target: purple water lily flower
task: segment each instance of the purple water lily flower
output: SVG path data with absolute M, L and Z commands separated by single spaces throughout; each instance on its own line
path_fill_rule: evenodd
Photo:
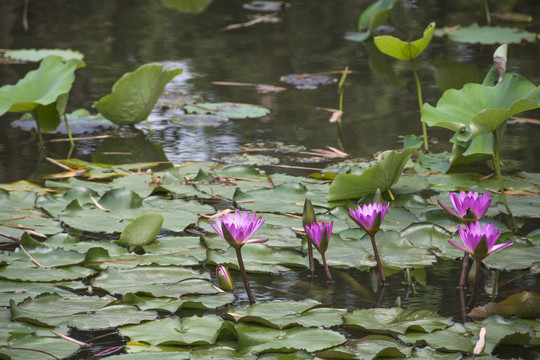
M 329 271 L 326 260 L 325 255 L 331 236 L 333 225 L 333 221 L 329 224 L 323 221 L 321 225 L 317 222 L 315 222 L 310 225 L 304 225 L 305 230 L 308 236 L 308 241 L 311 241 L 316 248 L 320 253 L 322 258 L 324 267 L 329 281 L 332 284 L 333 280 Z
M 230 212 L 225 214 L 220 218 L 214 218 L 215 226 L 210 220 L 209 222 L 213 229 L 231 245 L 235 248 L 239 248 L 248 243 L 264 242 L 266 239 L 250 239 L 251 236 L 263 225 L 264 221 L 261 217 L 257 217 L 254 213 L 253 217 L 249 212 L 245 212 L 242 214 L 238 211 L 233 216 Z
M 304 226 L 306 232 L 319 252 L 322 254 L 326 252 L 330 239 L 333 225 L 333 221 L 329 224 L 323 221 L 321 226 L 318 222 L 314 222 L 311 226 L 307 225 Z
M 361 227 L 365 229 L 370 235 L 374 235 L 379 229 L 381 223 L 385 215 L 388 208 L 389 204 L 384 205 L 381 203 L 371 203 L 369 204 L 364 204 L 363 207 L 359 205 L 354 209 L 349 208 L 350 215 L 353 220 Z
M 478 261 L 480 261 L 489 255 L 513 244 L 513 242 L 511 242 L 495 245 L 501 233 L 492 223 L 486 225 L 482 225 L 478 222 L 468 224 L 465 228 L 459 227 L 459 231 L 463 246 L 449 240 L 448 240 L 452 245 L 470 254 Z
M 439 200 L 438 201 L 439 205 L 445 209 L 449 213 L 462 219 L 466 222 L 475 222 L 484 216 L 490 205 L 491 199 L 488 193 L 480 195 L 476 192 L 469 191 L 468 194 L 462 191 L 458 194 L 452 191 L 449 195 L 450 199 L 455 210 L 455 212 L 450 209 Z

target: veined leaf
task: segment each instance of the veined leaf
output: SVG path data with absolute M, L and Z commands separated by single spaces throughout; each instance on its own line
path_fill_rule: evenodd
M 392 57 L 402 60 L 410 60 L 414 59 L 424 51 L 432 39 L 435 28 L 435 22 L 431 22 L 424 31 L 423 37 L 412 42 L 405 42 L 393 36 L 389 35 L 378 36 L 374 37 L 375 44 L 380 51 Z

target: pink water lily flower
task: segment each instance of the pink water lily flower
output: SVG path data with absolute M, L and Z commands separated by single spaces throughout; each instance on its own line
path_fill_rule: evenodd
M 363 207 L 359 205 L 354 209 L 349 208 L 350 215 L 353 220 L 361 227 L 365 229 L 368 233 L 372 235 L 376 233 L 379 229 L 381 223 L 384 218 L 388 208 L 389 204 L 384 205 L 381 203 L 372 203 L 368 204 L 364 204 Z
M 308 234 L 314 245 L 321 254 L 325 253 L 328 247 L 331 235 L 333 225 L 333 221 L 329 224 L 325 222 L 322 222 L 322 225 L 315 221 L 311 226 L 307 225 L 304 226 L 307 234 Z
M 249 239 L 264 223 L 264 221 L 261 217 L 257 217 L 254 213 L 252 217 L 249 212 L 245 212 L 242 214 L 237 210 L 234 215 L 230 213 L 226 213 L 221 218 L 214 218 L 215 224 L 210 221 L 209 222 L 213 229 L 233 247 L 238 248 L 247 243 L 265 242 L 265 239 Z
M 449 213 L 462 219 L 466 222 L 475 222 L 484 216 L 490 205 L 491 199 L 488 193 L 480 195 L 476 192 L 469 191 L 468 193 L 462 191 L 458 194 L 452 191 L 449 195 L 450 199 L 455 210 L 455 212 L 450 209 L 438 200 L 440 206 L 444 208 Z
M 513 242 L 511 242 L 495 245 L 501 233 L 492 223 L 486 225 L 482 225 L 478 222 L 468 224 L 465 228 L 459 227 L 459 231 L 463 246 L 449 240 L 448 240 L 452 245 L 470 254 L 479 262 L 490 254 L 505 248 L 513 244 Z

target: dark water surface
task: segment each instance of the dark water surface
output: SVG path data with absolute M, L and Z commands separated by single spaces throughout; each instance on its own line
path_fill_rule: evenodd
M 355 156 L 370 158 L 374 152 L 400 147 L 399 136 L 421 133 L 416 90 L 408 62 L 386 59 L 395 73 L 389 78 L 375 76 L 370 67 L 382 61 L 368 58 L 374 46 L 343 39 L 346 32 L 355 31 L 359 15 L 372 2 L 353 0 L 319 1 L 291 1 L 291 6 L 279 16 L 283 20 L 276 24 L 259 24 L 251 27 L 222 32 L 218 31 L 222 26 L 248 21 L 254 12 L 242 9 L 243 0 L 215 0 L 201 14 L 185 14 L 166 8 L 158 0 L 103 1 L 30 1 L 28 15 L 29 31 L 22 27 L 23 1 L 0 0 L 0 48 L 70 48 L 83 52 L 87 66 L 77 71 L 75 84 L 70 94 L 68 110 L 84 108 L 94 111 L 91 104 L 110 92 L 111 86 L 121 75 L 146 63 L 155 62 L 183 68 L 184 72 L 168 88 L 203 97 L 209 101 L 226 101 L 259 104 L 271 108 L 271 115 L 256 120 L 233 120 L 216 127 L 191 127 L 168 123 L 166 114 L 154 113 L 151 119 L 155 131 L 149 140 L 161 147 L 169 161 L 207 160 L 240 152 L 239 146 L 252 141 L 278 141 L 288 144 L 299 144 L 310 148 L 339 147 L 336 124 L 328 123 L 329 113 L 318 108 L 338 108 L 337 84 L 326 85 L 314 90 L 301 90 L 279 81 L 282 75 L 316 73 L 343 69 L 347 66 L 355 72 L 348 77 L 344 100 L 343 149 Z M 408 41 L 418 38 L 427 24 L 436 20 L 438 27 L 485 22 L 480 2 L 461 1 L 399 1 L 392 13 L 391 21 L 382 29 Z M 424 101 L 435 104 L 442 92 L 435 83 L 435 61 L 455 59 L 462 63 L 478 66 L 477 71 L 489 69 L 495 45 L 460 44 L 435 38 L 416 63 L 424 93 Z M 0 124 L 0 182 L 27 179 L 38 167 L 37 141 L 33 135 L 11 127 L 8 121 L 19 114 L 10 114 L 2 117 Z M 502 147 L 506 168 L 539 172 L 540 125 L 513 125 L 508 128 Z M 518 73 L 536 84 L 540 83 L 539 48 L 537 44 L 510 45 L 508 71 Z M 540 32 L 540 3 L 531 0 L 505 2 L 492 7 L 492 12 L 513 11 L 531 14 L 534 21 L 525 29 Z M 285 86 L 287 90 L 280 93 L 261 94 L 250 88 L 213 85 L 213 80 Z M 0 65 L 0 85 L 14 83 L 36 65 Z M 89 161 L 97 154 L 101 141 L 79 143 L 73 155 Z M 440 140 L 434 151 L 450 150 L 448 130 L 431 128 L 428 134 Z M 61 159 L 67 155 L 67 145 L 49 144 L 49 155 Z M 117 145 L 113 139 L 103 146 L 109 151 Z M 526 116 L 540 118 L 540 112 L 530 112 Z M 156 160 L 151 151 L 143 160 Z M 110 162 L 119 162 L 123 160 L 116 155 Z
M 338 108 L 337 84 L 324 85 L 314 90 L 301 90 L 279 81 L 282 75 L 342 70 L 347 66 L 356 73 L 348 76 L 345 90 L 342 149 L 354 156 L 371 158 L 374 152 L 401 147 L 399 136 L 421 133 L 416 90 L 408 62 L 390 60 L 395 78 L 387 79 L 374 75 L 370 68 L 369 55 L 374 46 L 345 40 L 344 33 L 356 30 L 359 15 L 372 2 L 364 0 L 292 0 L 289 8 L 280 15 L 281 22 L 222 32 L 218 31 L 222 26 L 248 21 L 252 12 L 243 9 L 240 0 L 215 0 L 201 14 L 185 14 L 166 8 L 158 0 L 103 0 L 81 1 L 66 0 L 30 1 L 28 15 L 29 31 L 22 28 L 23 1 L 0 0 L 0 48 L 72 48 L 85 54 L 86 67 L 78 70 L 68 105 L 70 111 L 81 107 L 94 111 L 91 104 L 110 92 L 111 86 L 123 74 L 147 63 L 154 62 L 184 68 L 183 74 L 173 80 L 168 89 L 201 96 L 209 101 L 224 101 L 261 104 L 273 112 L 264 118 L 247 120 L 232 120 L 216 127 L 194 127 L 171 124 L 166 113 L 155 111 L 150 118 L 154 131 L 146 144 L 143 139 L 79 142 L 72 157 L 107 162 L 99 153 L 138 146 L 148 147 L 143 161 L 160 160 L 161 148 L 167 160 L 177 162 L 209 160 L 241 152 L 240 146 L 253 141 L 273 141 L 303 145 L 309 148 L 340 147 L 336 124 L 329 123 L 329 113 L 318 108 Z M 372 289 L 369 273 L 331 269 L 337 282 L 328 289 L 324 273 L 321 268 L 310 291 L 308 272 L 272 276 L 250 275 L 257 299 L 302 299 L 310 292 L 315 299 L 350 309 L 375 306 L 380 289 Z M 457 288 L 460 264 L 456 261 L 443 261 L 429 268 L 427 274 L 417 273 L 415 286 L 403 284 L 403 272 L 392 275 L 381 299 L 382 307 L 394 306 L 398 297 L 403 306 L 438 310 L 441 315 L 462 319 Z M 474 22 L 485 24 L 481 2 L 465 0 L 441 1 L 436 0 L 412 1 L 401 0 L 396 6 L 385 30 L 406 40 L 418 39 L 427 24 L 436 20 L 437 26 L 468 25 Z M 435 38 L 416 62 L 426 101 L 434 105 L 443 92 L 435 83 L 434 59 L 455 59 L 463 63 L 477 65 L 480 70 L 488 70 L 496 46 L 459 44 Z M 11 127 L 9 120 L 17 118 L 11 114 L 0 118 L 0 183 L 31 178 L 40 165 L 36 135 Z M 508 169 L 540 172 L 540 126 L 528 124 L 509 125 L 503 143 L 503 160 Z M 508 71 L 521 75 L 536 84 L 540 84 L 539 45 L 535 44 L 510 45 Z M 499 289 L 497 300 L 526 289 L 538 288 L 538 279 L 519 272 L 501 273 L 499 281 L 509 280 L 509 285 Z M 533 15 L 533 22 L 525 29 L 540 32 L 540 1 L 506 1 L 491 11 L 498 12 L 510 10 Z M 0 85 L 13 84 L 36 64 L 0 65 Z M 284 92 L 261 94 L 250 88 L 217 86 L 212 81 L 224 81 L 264 84 L 287 87 Z M 428 129 L 429 135 L 439 139 L 434 151 L 450 150 L 450 132 L 443 129 Z M 63 159 L 68 153 L 67 144 L 49 143 L 47 155 Z M 491 298 L 483 292 L 478 302 L 487 303 Z M 540 111 L 527 113 L 527 117 L 540 118 Z M 240 290 L 240 303 L 248 303 Z M 119 157 L 109 162 L 123 162 L 125 158 Z M 325 164 L 309 164 L 319 168 Z M 494 274 L 485 273 L 484 280 Z M 64 135 L 50 135 L 48 139 Z

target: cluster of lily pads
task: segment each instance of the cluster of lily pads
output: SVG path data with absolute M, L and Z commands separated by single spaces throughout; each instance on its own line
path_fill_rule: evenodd
M 324 358 L 359 359 L 389 358 L 460 359 L 474 353 L 488 360 L 500 345 L 538 347 L 540 294 L 534 290 L 512 294 L 504 300 L 474 307 L 475 295 L 483 271 L 494 277 L 493 300 L 498 289 L 497 277 L 501 271 L 515 271 L 537 285 L 540 271 L 540 230 L 519 234 L 520 225 L 540 216 L 540 174 L 521 172 L 512 177 L 501 175 L 498 144 L 508 117 L 540 106 L 540 90 L 529 82 L 494 68 L 483 83 L 445 92 L 436 107 L 423 103 L 418 85 L 424 138 L 406 137 L 403 151 L 384 151 L 372 162 L 349 160 L 337 163 L 307 177 L 267 173 L 253 167 L 191 162 L 180 167 L 156 171 L 156 163 L 109 165 L 70 159 L 56 161 L 72 171 L 51 177 L 42 186 L 23 181 L 0 185 L 0 268 L 0 312 L 4 318 L 0 330 L 0 358 L 17 359 L 61 358 L 90 349 L 96 357 L 111 356 L 120 359 L 144 358 L 157 351 L 163 359 L 319 359 Z M 317 285 L 314 260 L 323 265 L 330 284 L 344 280 L 349 269 L 364 271 L 377 267 L 382 284 L 401 284 L 402 275 L 418 274 L 408 282 L 427 285 L 421 271 L 441 260 L 463 259 L 459 287 L 467 287 L 467 254 L 474 256 L 477 265 L 467 315 L 476 321 L 456 321 L 430 310 L 395 307 L 351 310 L 329 306 L 323 296 L 313 301 L 311 288 Z M 30 73 L 15 86 L 0 88 L 0 111 L 31 112 L 41 130 L 56 129 L 64 112 L 68 92 L 81 61 L 52 56 L 44 57 L 38 70 Z M 146 120 L 166 84 L 180 70 L 166 70 L 156 65 L 147 65 L 119 80 L 110 94 L 94 104 L 101 114 L 118 124 L 132 124 Z M 308 267 L 312 277 L 303 299 L 257 294 L 257 304 L 246 274 L 271 275 L 281 283 L 286 275 L 297 274 L 308 279 Z M 427 46 L 436 27 L 430 23 L 421 40 L 408 43 L 388 36 L 374 40 L 386 53 L 411 62 Z M 418 152 L 422 143 L 427 147 L 426 125 L 444 127 L 454 131 L 452 156 Z M 473 169 L 463 173 L 445 173 L 452 164 L 474 161 L 491 156 L 499 178 L 487 178 Z M 104 329 L 120 335 L 122 342 L 98 347 L 99 339 L 81 340 L 76 332 Z M 212 104 L 184 105 L 189 114 L 223 114 Z M 152 83 L 143 101 L 130 102 L 137 82 Z M 395 1 L 378 1 L 369 13 L 387 15 Z M 239 270 L 248 298 L 234 288 L 236 273 L 227 269 Z M 49 87 L 45 96 L 31 91 L 36 83 Z M 364 286 L 349 276 L 345 279 L 354 287 Z M 507 59 L 497 51 L 495 59 Z M 385 200 L 374 194 L 380 189 Z M 256 230 L 260 239 L 251 239 Z M 369 26 L 380 24 L 380 17 Z M 513 214 L 517 219 L 508 225 Z

